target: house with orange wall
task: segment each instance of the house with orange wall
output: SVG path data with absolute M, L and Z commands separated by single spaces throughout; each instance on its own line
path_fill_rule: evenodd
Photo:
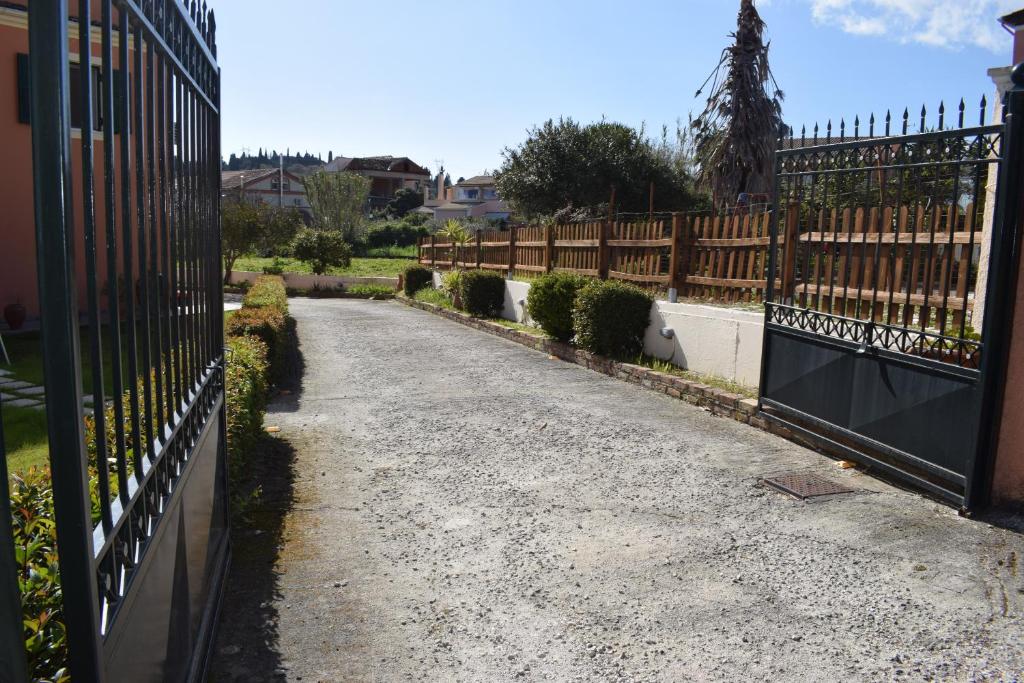
M 29 321 L 38 316 L 40 305 L 37 286 L 30 112 L 28 108 L 28 0 L 6 0 L 0 4 L 0 108 L 0 140 L 4 153 L 4 164 L 0 165 L 0 279 L 0 309 L 11 303 L 20 303 L 26 307 Z M 105 141 L 102 130 L 94 130 L 95 201 L 98 263 L 98 273 L 106 273 L 106 220 L 103 187 L 103 158 Z M 72 63 L 72 123 L 81 104 L 77 100 L 77 67 L 82 49 L 79 44 L 76 3 L 70 3 L 69 50 Z M 74 215 L 81 227 L 83 207 L 80 169 L 82 160 L 80 128 L 72 128 L 72 147 Z M 82 229 L 75 230 L 79 304 L 85 306 L 85 262 Z M 93 24 L 90 50 L 94 67 L 99 64 L 102 50 L 99 23 L 101 3 L 95 0 L 92 4 Z M 99 69 L 94 69 L 93 116 L 96 129 L 101 127 L 102 113 Z M 116 193 L 120 196 L 122 189 L 118 157 L 115 152 Z M 114 68 L 119 68 L 117 51 L 118 37 L 115 28 L 114 40 Z M 121 215 L 116 215 L 116 234 L 121 235 Z M 135 183 L 134 178 L 128 183 L 134 201 Z M 115 151 L 120 136 L 115 134 Z M 114 26 L 118 22 L 115 9 Z M 134 218 L 131 227 L 136 230 Z

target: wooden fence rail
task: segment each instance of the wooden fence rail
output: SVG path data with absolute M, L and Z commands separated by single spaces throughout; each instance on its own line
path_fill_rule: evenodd
M 803 307 L 888 323 L 913 321 L 942 328 L 969 320 L 973 290 L 972 253 L 979 241 L 980 210 L 973 205 L 926 207 L 914 206 L 807 211 L 791 204 L 780 217 L 778 241 L 779 275 L 775 285 L 785 298 Z M 598 221 L 478 232 L 463 249 L 434 237 L 420 239 L 419 263 L 438 269 L 482 268 L 524 278 L 559 270 L 604 279 L 617 279 L 660 290 L 675 288 L 679 296 L 725 303 L 763 302 L 769 262 L 771 212 L 675 214 L 668 220 L 632 221 Z

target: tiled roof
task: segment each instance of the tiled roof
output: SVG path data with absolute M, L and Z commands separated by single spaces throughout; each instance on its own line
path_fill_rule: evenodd
M 222 179 L 221 183 L 222 189 L 236 189 L 240 188 L 243 182 L 247 185 L 261 180 L 272 174 L 277 174 L 279 169 L 273 168 L 267 169 L 253 169 L 241 171 L 222 171 Z
M 489 175 L 478 175 L 462 181 L 457 184 L 457 186 L 487 186 L 495 184 L 494 177 Z

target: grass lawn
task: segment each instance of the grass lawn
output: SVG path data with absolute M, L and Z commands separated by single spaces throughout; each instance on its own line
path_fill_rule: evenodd
M 395 277 L 401 273 L 408 264 L 415 262 L 413 258 L 365 258 L 353 257 L 349 268 L 331 268 L 326 275 L 361 277 Z M 240 257 L 235 263 L 233 269 L 238 271 L 263 272 L 264 267 L 275 265 L 275 257 Z M 311 274 L 310 264 L 291 258 L 283 258 L 279 257 L 276 264 L 284 269 L 284 272 L 301 273 Z
M 5 335 L 4 339 L 12 364 L 8 366 L 0 364 L 2 368 L 12 371 L 17 379 L 39 385 L 44 384 L 39 332 L 27 332 L 15 335 Z M 87 328 L 81 328 L 80 333 L 80 342 L 83 384 L 83 392 L 88 394 L 92 392 L 91 333 Z M 110 346 L 110 338 L 107 328 L 103 328 L 102 351 L 104 385 L 109 388 L 112 384 L 112 370 Z
M 10 472 L 22 472 L 33 466 L 40 466 L 48 464 L 48 444 L 45 411 L 26 408 L 18 408 L 5 405 L 3 409 L 3 425 L 8 467 Z

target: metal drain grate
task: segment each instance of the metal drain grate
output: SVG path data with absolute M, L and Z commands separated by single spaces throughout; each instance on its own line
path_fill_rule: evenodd
M 815 497 L 848 493 L 855 491 L 811 472 L 799 472 L 778 475 L 762 479 L 761 482 L 778 490 L 802 500 Z

